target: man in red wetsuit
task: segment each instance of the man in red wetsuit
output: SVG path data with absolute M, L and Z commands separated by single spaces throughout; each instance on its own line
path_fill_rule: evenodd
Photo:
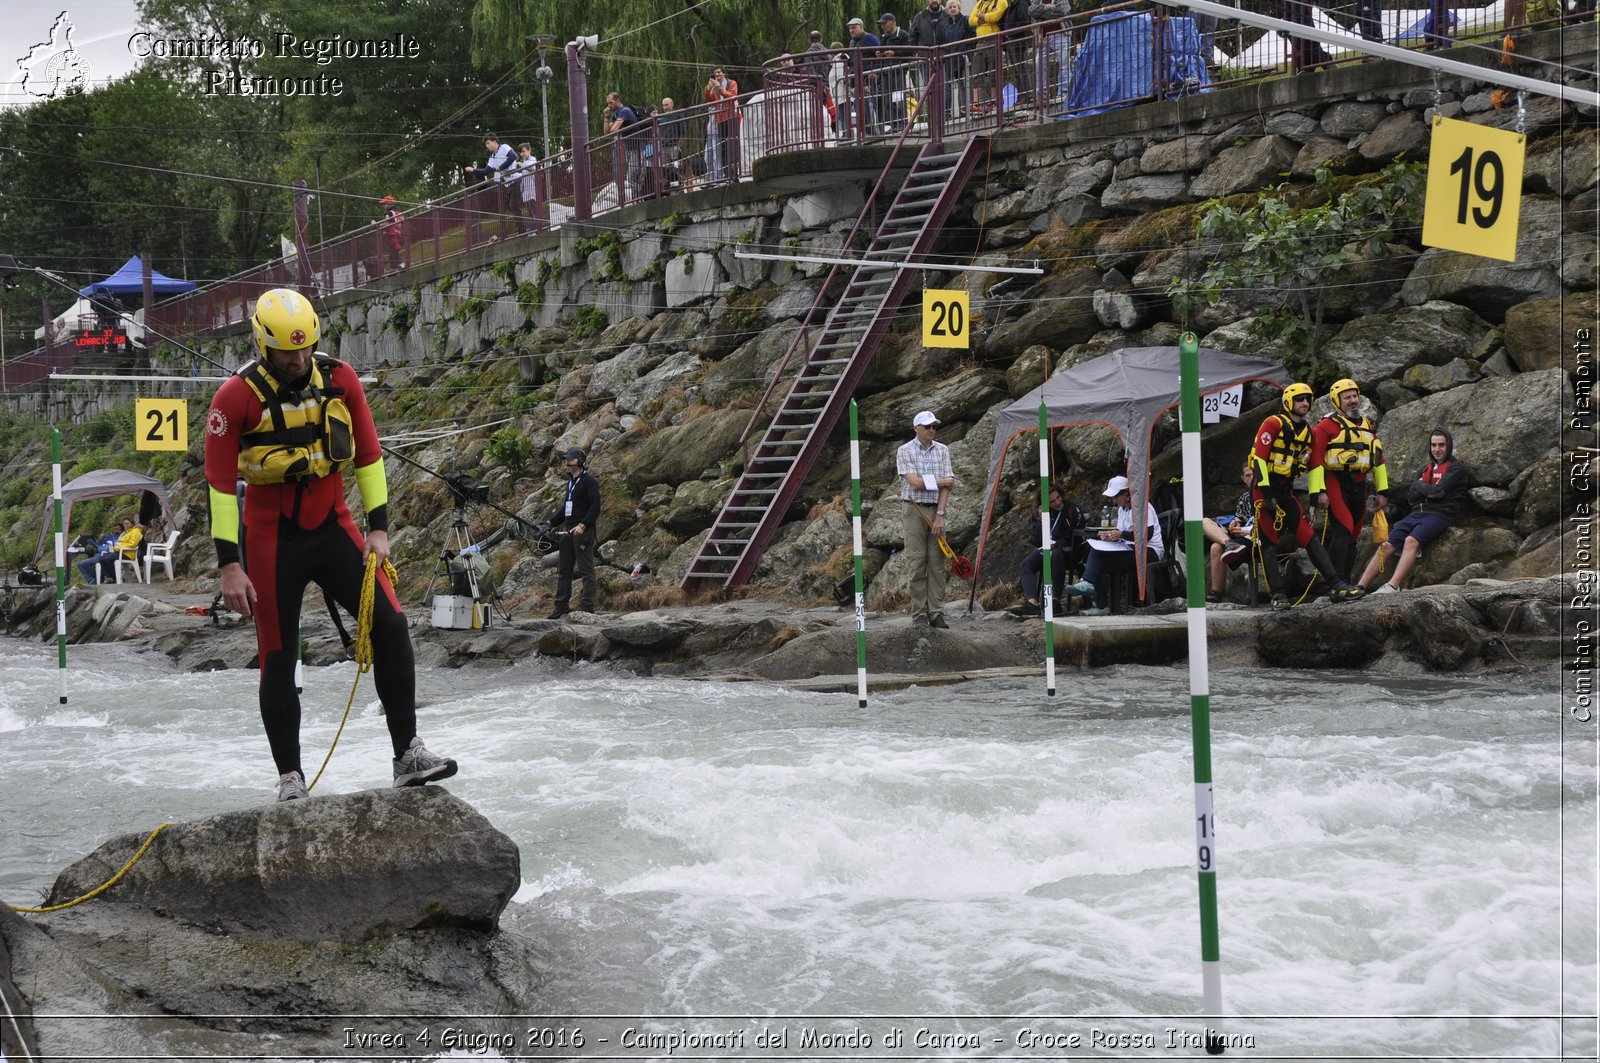
M 357 375 L 347 363 L 315 353 L 321 321 L 306 298 L 286 288 L 262 294 L 252 320 L 259 357 L 221 385 L 208 413 L 205 452 L 212 536 L 218 557 L 224 602 L 242 615 L 255 617 L 259 651 L 261 715 L 278 773 L 279 801 L 308 797 L 299 749 L 300 705 L 293 678 L 301 603 L 306 586 L 314 581 L 354 615 L 358 610 L 367 553 L 377 557 L 378 574 L 371 632 L 375 681 L 393 743 L 394 786 L 420 785 L 456 774 L 456 762 L 431 754 L 416 737 L 414 663 L 406 620 L 382 567 L 389 554 L 386 482 L 376 430 Z M 352 465 L 368 520 L 369 535 L 362 537 L 346 504 L 342 468 Z M 243 531 L 235 483 L 244 478 Z
M 1263 570 L 1272 593 L 1271 606 L 1275 611 L 1291 607 L 1281 585 L 1277 556 L 1280 543 L 1287 541 L 1290 549 L 1303 546 L 1316 569 L 1333 589 L 1334 598 L 1359 597 L 1360 592 L 1352 589 L 1334 571 L 1326 552 L 1313 534 L 1313 529 L 1294 490 L 1293 479 L 1304 467 L 1311 432 L 1306 423 L 1312 392 L 1305 383 L 1292 383 L 1282 391 L 1282 412 L 1267 416 L 1257 432 L 1251 457 L 1255 470 L 1255 483 L 1252 489 Z
M 1325 547 L 1337 575 L 1347 581 L 1351 580 L 1357 540 L 1366 523 L 1368 512 L 1385 506 L 1388 481 L 1382 444 L 1376 435 L 1372 422 L 1360 413 L 1361 394 L 1358 385 L 1351 378 L 1335 382 L 1328 393 L 1334 409 L 1312 429 L 1309 457 L 1308 490 L 1316 505 L 1329 511 Z M 1369 506 L 1369 487 L 1374 489 Z

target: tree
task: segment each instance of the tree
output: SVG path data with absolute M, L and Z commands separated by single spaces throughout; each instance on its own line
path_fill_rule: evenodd
M 703 86 L 712 66 L 722 64 L 746 92 L 760 87 L 762 64 L 779 55 L 805 49 L 809 30 L 820 29 L 829 40 L 846 38 L 846 22 L 852 17 L 875 18 L 840 0 L 599 0 L 584 4 L 528 4 L 518 0 L 476 0 L 471 15 L 473 59 L 483 65 L 517 60 L 529 53 L 528 35 L 547 34 L 557 42 L 552 54 L 551 107 L 564 117 L 568 113 L 561 47 L 578 36 L 596 34 L 602 39 L 598 54 L 589 61 L 589 112 L 598 115 L 606 91 L 618 91 L 626 101 L 644 104 L 671 95 L 680 106 L 699 105 Z
M 1425 166 L 1397 159 L 1380 173 L 1341 188 L 1341 181 L 1325 166 L 1315 171 L 1312 186 L 1281 184 L 1265 190 L 1243 206 L 1235 200 L 1211 200 L 1201 207 L 1195 229 L 1201 240 L 1221 245 L 1197 280 L 1178 276 L 1167 287 L 1176 308 L 1187 316 L 1202 303 L 1214 304 L 1229 290 L 1275 290 L 1287 296 L 1287 306 L 1262 309 L 1251 326 L 1256 336 L 1284 339 L 1291 349 L 1306 352 L 1307 365 L 1294 367 L 1306 378 L 1316 377 L 1326 295 L 1329 287 L 1341 283 L 1359 257 L 1384 255 L 1403 228 L 1420 226 L 1425 188 Z

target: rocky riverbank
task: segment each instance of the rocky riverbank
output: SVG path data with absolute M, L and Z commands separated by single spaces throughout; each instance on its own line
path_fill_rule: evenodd
M 1414 669 L 1453 673 L 1557 668 L 1562 654 L 1561 609 L 1594 589 L 1588 573 L 1510 580 L 1475 578 L 1342 604 L 1312 598 L 1286 613 L 1229 604 L 1208 607 L 1208 638 L 1213 666 Z M 837 607 L 798 609 L 757 599 L 690 607 L 662 608 L 615 615 L 573 613 L 559 621 L 515 617 L 482 630 L 439 630 L 424 617 L 414 617 L 413 634 L 419 666 L 438 667 L 509 665 L 532 656 L 563 662 L 595 662 L 643 675 L 783 683 L 815 689 L 855 689 L 854 613 Z M 1043 620 L 961 602 L 949 606 L 949 630 L 917 629 L 903 612 L 868 612 L 866 622 L 869 673 L 876 687 L 963 679 L 1001 669 L 1026 672 L 1043 667 Z M 209 596 L 127 585 L 116 589 L 72 590 L 66 599 L 68 635 L 73 642 L 128 641 L 168 657 L 184 672 L 255 666 L 254 628 L 231 613 L 215 619 L 187 611 L 209 604 Z M 1178 598 L 1124 615 L 1091 618 L 1069 615 L 1056 622 L 1057 663 L 1081 669 L 1127 663 L 1174 665 L 1187 659 L 1186 611 Z M 42 638 L 54 632 L 53 594 L 40 590 L 18 597 L 7 631 Z M 335 663 L 345 652 L 327 614 L 307 609 L 305 660 L 312 665 Z

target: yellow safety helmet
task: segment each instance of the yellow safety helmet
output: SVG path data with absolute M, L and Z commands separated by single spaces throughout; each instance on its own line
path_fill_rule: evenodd
M 258 300 L 252 320 L 252 325 L 258 349 L 264 359 L 268 348 L 284 350 L 298 350 L 316 345 L 320 338 L 320 319 L 309 301 L 297 292 L 283 287 L 266 291 Z
M 1302 396 L 1309 398 L 1314 394 L 1310 386 L 1302 382 L 1296 382 L 1285 387 L 1282 394 L 1282 407 L 1285 412 L 1292 412 L 1295 400 Z
M 1337 381 L 1330 387 L 1329 398 L 1336 409 L 1340 408 L 1342 394 L 1349 391 L 1355 391 L 1359 394 L 1360 388 L 1354 380 L 1346 378 Z

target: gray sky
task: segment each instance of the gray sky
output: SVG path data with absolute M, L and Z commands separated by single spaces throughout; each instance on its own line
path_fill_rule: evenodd
M 88 67 L 90 86 L 99 86 L 134 69 L 136 58 L 129 50 L 128 39 L 139 28 L 135 0 L 9 0 L 0 6 L 0 106 L 26 105 L 40 98 L 23 87 L 24 71 L 17 64 L 28 57 L 33 46 L 49 41 L 53 24 L 61 12 L 66 11 L 72 24 L 72 44 Z M 30 89 L 54 83 L 43 81 L 44 67 L 51 55 L 66 48 L 66 41 L 58 41 L 54 48 L 48 47 L 35 51 L 29 85 Z

